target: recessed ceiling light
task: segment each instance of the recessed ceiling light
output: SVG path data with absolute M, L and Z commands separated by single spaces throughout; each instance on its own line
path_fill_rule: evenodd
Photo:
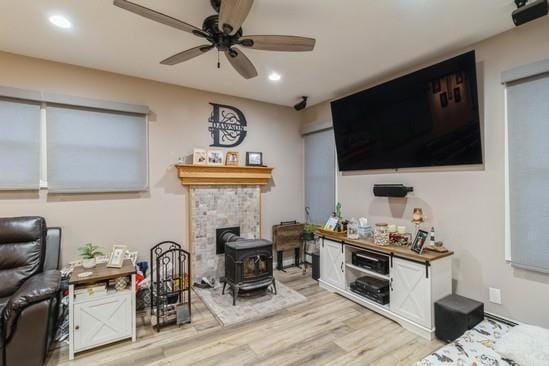
M 281 75 L 275 72 L 271 72 L 268 77 L 270 79 L 268 80 L 275 81 L 279 81 L 281 79 Z
M 60 28 L 67 29 L 72 27 L 72 25 L 70 21 L 66 18 L 60 15 L 54 15 L 49 17 L 49 21 L 54 25 Z

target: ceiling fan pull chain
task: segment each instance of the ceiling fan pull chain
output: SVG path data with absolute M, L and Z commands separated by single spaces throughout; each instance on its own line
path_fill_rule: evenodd
M 218 49 L 218 55 L 217 68 L 220 69 L 220 52 Z

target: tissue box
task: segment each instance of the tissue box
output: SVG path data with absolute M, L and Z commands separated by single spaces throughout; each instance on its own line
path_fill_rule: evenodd
M 370 225 L 366 225 L 368 226 L 360 226 L 358 227 L 358 231 L 359 239 L 369 239 L 371 238 L 373 233 L 372 229 Z

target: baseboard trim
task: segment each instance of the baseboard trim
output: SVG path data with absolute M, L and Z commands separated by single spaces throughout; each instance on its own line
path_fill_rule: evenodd
M 484 312 L 484 316 L 489 319 L 501 322 L 502 323 L 512 326 L 516 326 L 516 325 L 520 324 L 520 323 L 507 318 L 502 316 L 497 315 L 492 313 L 486 312 Z

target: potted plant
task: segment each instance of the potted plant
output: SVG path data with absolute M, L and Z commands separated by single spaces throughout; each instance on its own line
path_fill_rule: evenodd
M 82 260 L 82 266 L 87 269 L 96 267 L 96 257 L 104 255 L 99 249 L 99 247 L 91 244 L 93 243 L 87 243 L 80 247 L 79 249 Z
M 303 240 L 307 241 L 311 241 L 314 240 L 314 234 L 318 227 L 317 226 L 317 225 L 312 224 L 308 223 L 304 225 Z

